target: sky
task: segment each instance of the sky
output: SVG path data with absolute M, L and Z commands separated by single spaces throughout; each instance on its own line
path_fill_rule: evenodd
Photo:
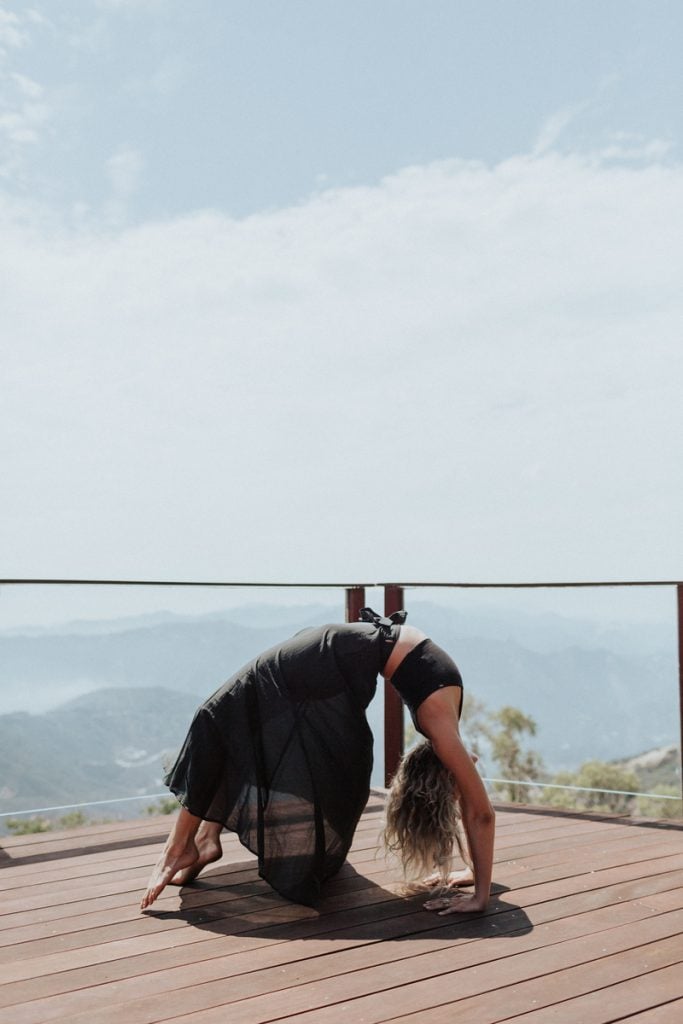
M 682 5 L 666 0 L 353 0 L 192 0 L 0 0 L 0 280 L 1 578 L 197 579 L 260 582 L 650 580 L 683 579 L 682 340 L 683 304 Z

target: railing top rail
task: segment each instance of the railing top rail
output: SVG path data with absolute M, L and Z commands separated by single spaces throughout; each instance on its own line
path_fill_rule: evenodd
M 395 586 L 404 588 L 479 589 L 539 589 L 572 588 L 662 587 L 683 586 L 683 580 L 626 580 L 540 581 L 507 582 L 475 581 L 447 582 L 443 581 L 375 582 L 307 582 L 199 580 L 111 579 L 76 578 L 26 578 L 0 578 L 0 586 L 39 585 L 43 586 L 56 585 L 184 587 L 315 589 L 345 589 L 376 588 Z

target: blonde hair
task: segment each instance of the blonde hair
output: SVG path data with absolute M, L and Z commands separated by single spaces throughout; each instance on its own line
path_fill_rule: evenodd
M 386 807 L 386 820 L 382 838 L 386 850 L 399 856 L 406 880 L 414 879 L 437 872 L 445 879 L 450 869 L 455 844 L 466 864 L 471 865 L 465 837 L 463 833 L 455 780 L 450 771 L 441 763 L 429 741 L 424 741 L 409 751 L 402 759 L 390 786 Z

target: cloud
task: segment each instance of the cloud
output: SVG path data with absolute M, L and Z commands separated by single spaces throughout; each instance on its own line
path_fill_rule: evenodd
M 169 0 L 96 0 L 96 6 L 105 11 L 129 11 L 136 13 L 152 10 L 152 11 L 161 10 L 169 5 Z
M 10 77 L 20 94 L 31 100 L 35 100 L 41 98 L 44 91 L 42 86 L 37 82 L 25 75 L 18 73 L 11 73 Z
M 673 152 L 673 141 L 663 139 L 649 139 L 633 133 L 618 132 L 612 134 L 609 144 L 603 145 L 599 151 L 600 157 L 603 161 L 646 162 L 661 162 Z
M 5 77 L 6 87 L 0 97 L 0 141 L 4 152 L 0 162 L 0 178 L 6 181 L 21 182 L 25 169 L 25 156 L 28 147 L 33 147 L 41 141 L 46 125 L 51 121 L 52 111 L 50 105 L 44 100 L 41 85 L 22 75 L 13 74 Z M 2 85 L 2 77 L 0 73 L 0 88 Z
M 172 96 L 182 87 L 188 78 L 189 65 L 186 59 L 177 54 L 166 54 L 157 64 L 151 72 L 143 76 L 137 75 L 130 78 L 124 83 L 124 90 L 132 97 L 145 99 L 150 95 L 163 97 Z
M 15 13 L 5 9 L 0 8 L 0 56 L 2 56 L 6 47 L 14 49 L 21 47 L 26 41 L 26 35 L 21 26 L 21 20 Z
M 3 152 L 0 162 L 0 180 L 21 183 L 26 169 L 25 159 L 27 152 L 42 140 L 46 126 L 51 121 L 53 112 L 42 84 L 25 74 L 11 70 L 11 52 L 23 49 L 31 40 L 30 27 L 50 24 L 35 11 L 30 10 L 19 15 L 6 9 L 0 9 L 0 142 Z
M 128 203 L 140 186 L 145 164 L 144 158 L 140 151 L 128 145 L 122 145 L 105 163 L 105 174 L 111 189 L 111 194 L 105 203 L 101 215 L 102 222 L 111 228 L 125 223 L 128 218 Z
M 532 150 L 533 156 L 539 156 L 555 148 L 565 130 L 583 114 L 590 104 L 586 103 L 581 103 L 568 106 L 554 112 L 543 121 Z
M 115 196 L 124 199 L 129 197 L 138 189 L 144 165 L 144 159 L 141 153 L 133 147 L 124 144 L 106 161 L 106 174 Z
M 14 73 L 8 76 L 12 90 L 0 98 L 0 133 L 4 134 L 7 143 L 19 145 L 38 141 L 42 127 L 49 119 L 51 112 L 49 107 L 43 100 L 43 90 L 40 84 L 24 75 Z
M 6 491 L 1 557 L 9 574 L 87 574 L 289 579 L 420 578 L 676 577 L 681 571 L 681 298 L 683 167 L 653 159 L 631 164 L 553 151 L 506 160 L 495 166 L 455 160 L 404 169 L 375 186 L 325 191 L 296 206 L 235 220 L 211 210 L 137 227 L 66 229 L 47 216 L 4 202 L 1 252 L 5 439 L 1 450 Z M 123 148 L 108 165 L 113 191 L 124 201 L 139 183 L 141 154 Z

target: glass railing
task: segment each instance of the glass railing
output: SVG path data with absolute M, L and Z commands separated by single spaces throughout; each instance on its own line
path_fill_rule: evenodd
M 166 811 L 176 807 L 162 785 L 163 769 L 180 746 L 195 707 L 252 656 L 305 626 L 354 617 L 363 603 L 388 612 L 405 605 L 410 619 L 451 653 L 465 680 L 464 737 L 480 757 L 480 769 L 496 800 L 650 817 L 681 817 L 679 638 L 682 588 L 675 584 L 603 585 L 340 585 L 293 586 L 99 581 L 6 581 L 0 590 L 0 832 L 38 830 Z M 374 785 L 382 785 L 393 771 L 402 746 L 416 737 L 391 689 L 380 686 L 367 714 L 375 737 Z

